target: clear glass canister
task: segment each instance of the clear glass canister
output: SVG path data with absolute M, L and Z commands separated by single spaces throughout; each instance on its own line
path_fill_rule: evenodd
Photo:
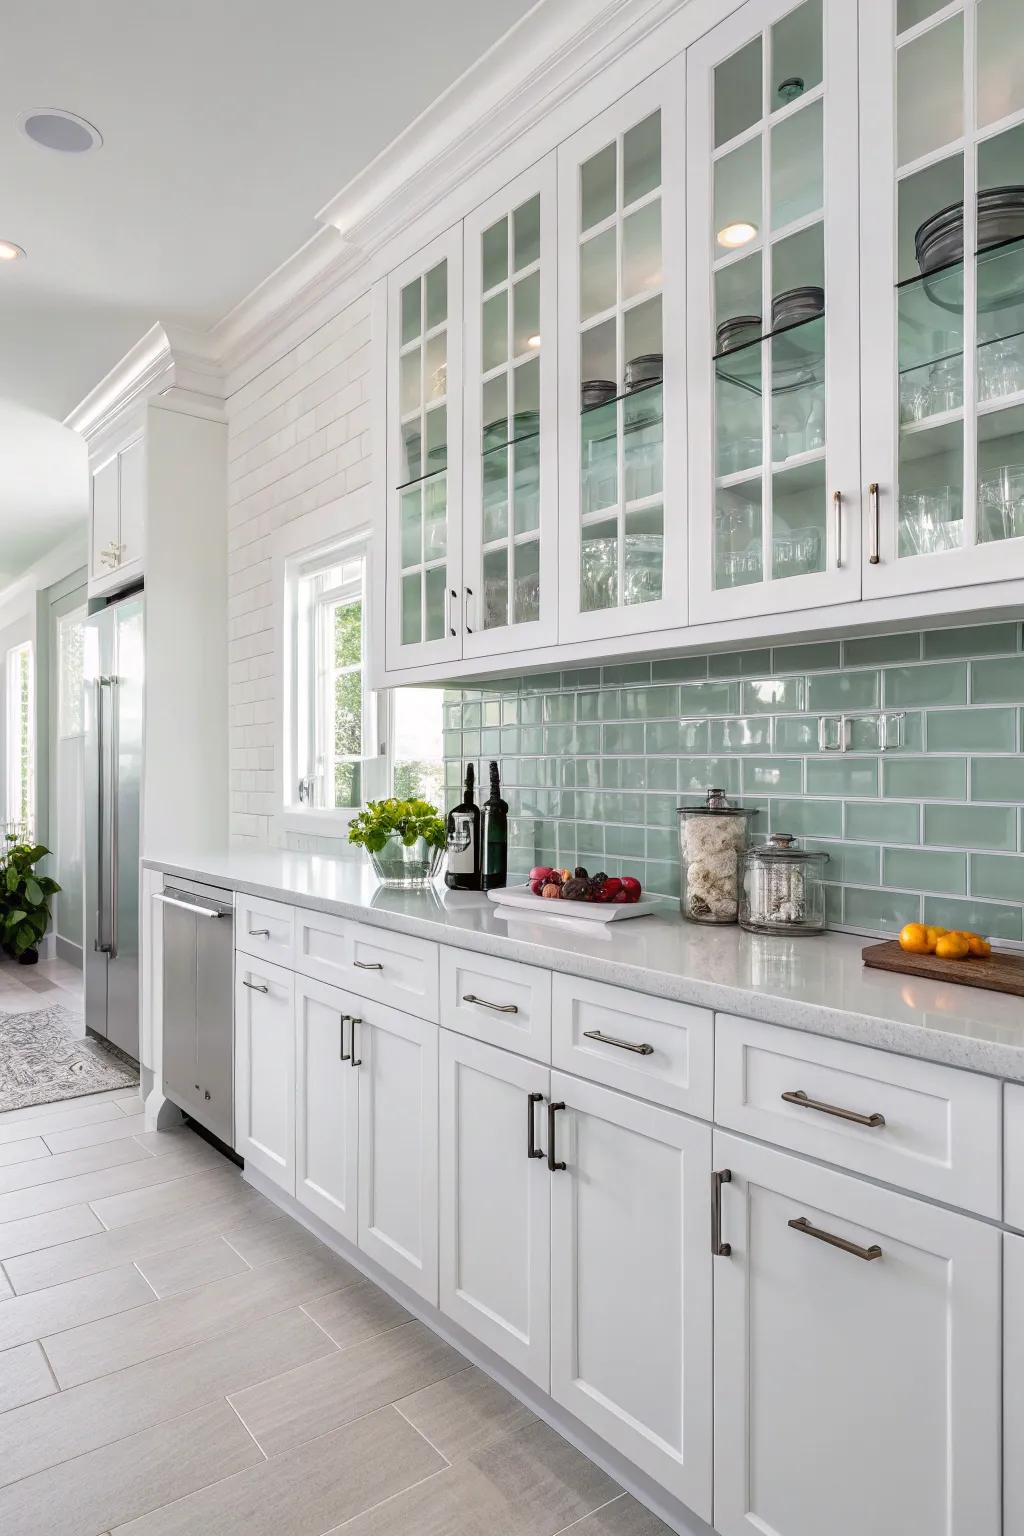
M 829 854 L 801 849 L 792 834 L 774 833 L 764 846 L 748 849 L 745 858 L 739 920 L 745 930 L 756 933 L 796 935 L 821 933 L 825 928 L 825 901 L 823 873 Z
M 740 880 L 743 858 L 748 845 L 750 820 L 758 811 L 730 804 L 722 789 L 708 789 L 706 805 L 680 808 L 678 812 L 681 868 L 681 910 L 684 917 L 695 922 L 713 924 L 734 924 L 738 917 Z

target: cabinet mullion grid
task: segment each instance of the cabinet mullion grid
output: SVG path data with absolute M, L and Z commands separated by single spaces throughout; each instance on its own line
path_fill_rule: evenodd
M 427 639 L 427 574 L 429 570 L 444 568 L 446 588 L 448 555 L 447 456 L 447 414 L 449 399 L 447 380 L 444 394 L 432 399 L 431 404 L 435 410 L 443 407 L 446 413 L 446 460 L 444 468 L 431 472 L 427 469 L 428 437 L 427 355 L 429 342 L 445 334 L 445 368 L 448 363 L 447 347 L 448 309 L 443 320 L 427 329 L 427 278 L 436 266 L 448 266 L 443 260 L 415 279 L 418 290 L 420 319 L 418 336 L 408 342 L 399 341 L 399 399 L 401 395 L 401 360 L 415 349 L 419 349 L 419 401 L 416 409 L 403 413 L 399 410 L 399 453 L 402 460 L 405 455 L 404 428 L 418 419 L 420 435 L 420 475 L 397 486 L 399 530 L 400 569 L 399 615 L 400 629 L 404 626 L 404 582 L 412 575 L 419 575 L 419 635 L 417 644 Z M 425 551 L 426 531 L 426 503 L 428 487 L 443 482 L 446 488 L 445 507 L 445 554 L 427 560 Z M 404 497 L 414 487 L 419 500 L 419 562 L 410 568 L 401 563 Z M 404 284 L 399 294 L 399 326 L 401 325 L 402 295 L 409 284 Z
M 777 466 L 782 474 L 796 467 L 828 459 L 828 443 L 787 460 L 775 464 L 773 438 L 774 354 L 778 341 L 772 321 L 775 248 L 804 231 L 822 225 L 825 302 L 823 321 L 823 385 L 828 405 L 828 319 L 830 300 L 827 281 L 828 263 L 826 244 L 827 164 L 826 144 L 828 131 L 826 94 L 829 51 L 822 35 L 822 80 L 791 103 L 773 108 L 772 100 L 774 25 L 761 31 L 761 111 L 758 120 L 712 150 L 712 167 L 755 139 L 761 140 L 760 228 L 756 243 L 713 257 L 711 275 L 711 354 L 717 354 L 717 275 L 757 254 L 761 261 L 761 341 L 753 344 L 761 346 L 761 463 L 759 471 L 742 470 L 722 475 L 717 474 L 719 393 L 714 362 L 712 368 L 714 487 L 718 490 L 761 482 L 761 574 L 758 586 L 777 578 L 774 573 L 774 480 Z M 774 229 L 772 225 L 772 135 L 782 123 L 813 107 L 820 101 L 822 105 L 822 205 Z M 827 516 L 824 525 L 824 570 L 839 553 Z M 717 536 L 712 532 L 712 562 L 717 562 Z

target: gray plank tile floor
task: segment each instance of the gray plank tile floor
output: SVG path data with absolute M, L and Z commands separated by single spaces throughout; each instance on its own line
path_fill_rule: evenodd
M 244 1183 L 238 1171 L 191 1132 L 145 1133 L 138 1095 L 123 1091 L 0 1115 L 0 1282 L 0 1531 L 10 1536 L 386 1536 L 669 1536 L 665 1527 L 570 1445 L 364 1276 Z M 11 1002 L 16 981 L 0 977 L 0 1008 L 31 1005 Z

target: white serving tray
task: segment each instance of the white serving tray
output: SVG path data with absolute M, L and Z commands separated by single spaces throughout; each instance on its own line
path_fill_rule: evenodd
M 636 903 L 595 903 L 547 898 L 534 895 L 527 884 L 503 889 L 492 889 L 487 892 L 489 899 L 497 904 L 536 916 L 579 919 L 605 923 L 648 915 L 663 909 L 663 903 L 642 896 Z

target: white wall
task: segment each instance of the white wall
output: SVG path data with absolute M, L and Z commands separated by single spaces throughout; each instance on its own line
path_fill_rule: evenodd
M 345 500 L 370 482 L 370 299 L 368 293 L 355 300 L 233 394 L 228 401 L 228 511 L 230 832 L 232 841 L 268 844 L 278 838 L 271 820 L 281 807 L 281 593 L 277 590 L 284 556 L 302 547 L 304 528 L 308 526 L 310 546 L 350 525 Z

